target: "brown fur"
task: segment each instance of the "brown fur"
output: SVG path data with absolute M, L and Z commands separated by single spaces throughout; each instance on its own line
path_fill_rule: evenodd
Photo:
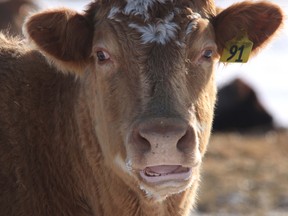
M 0 211 L 3 215 L 68 216 L 116 215 L 178 216 L 188 215 L 194 204 L 200 176 L 200 166 L 209 140 L 216 94 L 213 66 L 218 58 L 214 29 L 210 21 L 216 14 L 213 1 L 182 1 L 168 2 L 164 6 L 158 3 L 148 12 L 154 15 L 145 21 L 139 16 L 118 14 L 120 21 L 106 18 L 112 6 L 125 7 L 125 1 L 97 1 L 91 4 L 85 13 L 81 14 L 65 9 L 45 11 L 30 17 L 26 23 L 26 34 L 29 40 L 33 42 L 37 49 L 30 48 L 26 43 L 0 36 L 0 192 Z M 188 141 L 176 149 L 167 138 L 162 141 L 159 137 L 159 143 L 168 141 L 153 152 L 148 152 L 136 143 L 139 126 L 152 124 L 158 130 L 159 125 L 157 121 L 172 123 L 180 122 L 188 128 L 183 137 Z M 180 8 L 181 13 L 175 15 L 174 20 L 179 26 L 179 31 L 175 38 L 179 44 L 172 40 L 163 45 L 154 43 L 143 44 L 140 33 L 128 26 L 131 22 L 143 25 L 164 19 L 174 7 Z M 139 171 L 154 164 L 159 165 L 180 164 L 185 167 L 192 167 L 193 175 L 186 181 L 152 186 L 139 177 Z M 190 35 L 185 35 L 186 26 L 190 23 L 192 11 L 203 15 L 197 22 L 197 28 Z M 106 49 L 111 58 L 104 62 L 97 61 L 96 51 Z M 215 51 L 210 60 L 203 57 L 203 49 Z M 216 35 L 218 34 L 221 17 L 220 13 L 220 18 L 216 17 Z M 275 6 L 266 3 L 267 8 Z M 240 9 L 234 5 L 233 11 Z M 53 64 L 47 64 L 45 58 Z
M 43 50 L 52 56 L 57 57 L 58 61 L 61 61 L 61 64 L 66 66 L 75 70 L 83 70 L 82 66 L 87 65 L 87 61 L 88 61 L 91 54 L 91 48 L 93 33 L 93 23 L 89 20 L 74 11 L 62 9 L 57 10 L 46 11 L 38 15 L 36 14 L 32 20 L 26 24 L 26 28 L 30 29 L 29 34 L 31 38 L 37 37 L 38 39 L 37 44 L 40 45 L 39 49 Z M 72 33 L 73 31 L 73 35 L 69 35 Z

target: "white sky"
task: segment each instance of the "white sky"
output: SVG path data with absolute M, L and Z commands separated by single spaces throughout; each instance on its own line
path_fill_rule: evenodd
M 260 53 L 246 64 L 230 64 L 224 67 L 222 64 L 219 65 L 217 73 L 217 82 L 220 86 L 239 76 L 252 86 L 253 86 L 256 91 L 259 95 L 260 99 L 265 106 L 273 115 L 278 126 L 288 127 L 288 71 L 287 67 L 288 59 L 288 0 L 269 0 L 272 2 L 276 3 L 281 6 L 287 16 L 285 23 L 284 28 L 280 33 L 275 40 L 274 40 Z M 43 8 L 64 6 L 72 8 L 79 11 L 83 10 L 85 5 L 92 1 L 88 0 L 81 0 L 83 1 L 71 0 L 62 1 L 56 0 L 39 0 L 43 6 Z M 217 5 L 223 8 L 227 7 L 235 2 L 239 2 L 241 0 L 215 0 Z

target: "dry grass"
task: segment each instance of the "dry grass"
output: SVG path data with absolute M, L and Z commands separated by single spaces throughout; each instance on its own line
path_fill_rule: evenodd
M 242 135 L 234 133 L 226 134 L 215 134 L 212 138 L 204 162 L 201 187 L 199 194 L 198 211 L 204 213 L 209 213 L 215 215 L 280 215 L 280 212 L 288 212 L 288 131 L 272 132 L 259 135 Z M 273 211 L 278 213 L 272 214 Z

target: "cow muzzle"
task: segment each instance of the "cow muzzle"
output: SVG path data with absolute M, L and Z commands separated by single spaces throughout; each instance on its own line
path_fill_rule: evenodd
M 132 132 L 128 135 L 127 144 L 127 157 L 132 160 L 131 164 L 134 171 L 136 171 L 140 181 L 150 186 L 157 186 L 173 182 L 173 185 L 186 183 L 190 180 L 193 173 L 193 167 L 196 167 L 200 163 L 201 157 L 197 157 L 197 139 L 195 129 L 184 121 L 177 118 L 152 118 L 154 119 L 144 120 L 134 125 Z

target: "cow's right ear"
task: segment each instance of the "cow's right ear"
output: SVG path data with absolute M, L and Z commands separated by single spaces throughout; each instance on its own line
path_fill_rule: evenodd
M 51 10 L 38 13 L 28 18 L 24 26 L 24 33 L 40 50 L 47 58 L 55 64 L 57 68 L 63 71 L 69 71 L 78 72 L 82 71 L 89 61 L 91 54 L 93 35 L 93 26 L 86 17 L 72 10 L 64 9 L 58 10 Z

